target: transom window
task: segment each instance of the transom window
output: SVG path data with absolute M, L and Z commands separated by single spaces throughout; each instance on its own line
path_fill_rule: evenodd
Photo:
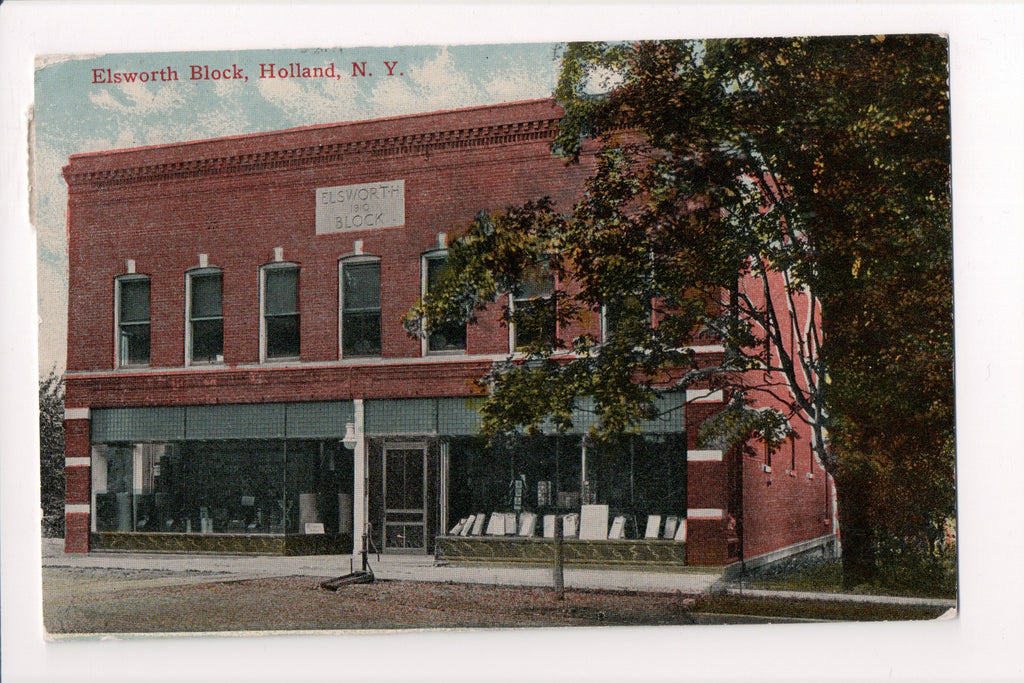
M 191 272 L 188 275 L 188 347 L 188 358 L 190 363 L 223 362 L 222 272 L 218 269 L 205 269 Z
M 464 351 L 466 347 L 466 325 L 457 323 L 445 323 L 431 324 L 428 320 L 428 334 L 426 342 L 426 351 L 435 353 Z M 447 252 L 437 252 L 423 256 L 423 296 L 427 295 L 437 284 L 447 264 L 448 257 Z
M 340 321 L 341 351 L 342 357 L 381 356 L 381 296 L 380 261 L 369 257 L 368 259 L 349 259 L 340 262 L 340 308 L 342 312 Z
M 118 278 L 116 282 L 117 314 L 117 363 L 120 367 L 131 366 L 148 365 L 150 361 L 150 279 L 143 275 L 131 275 Z
M 512 350 L 523 351 L 533 347 L 554 344 L 556 337 L 554 277 L 546 264 L 538 264 L 526 271 L 510 297 L 510 310 L 512 322 L 510 327 Z
M 300 354 L 300 330 L 298 266 L 291 264 L 276 264 L 262 268 L 263 296 L 263 336 L 262 355 L 264 360 L 298 358 Z

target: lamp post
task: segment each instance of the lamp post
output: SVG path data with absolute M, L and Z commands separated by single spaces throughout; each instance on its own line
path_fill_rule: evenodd
M 362 557 L 362 567 L 365 572 L 367 565 L 367 554 L 368 542 L 366 504 L 366 452 L 364 432 L 364 405 L 362 399 L 353 399 L 354 421 L 347 423 L 342 443 L 347 448 L 353 450 L 353 534 L 357 529 L 361 531 L 360 544 L 358 550 Z

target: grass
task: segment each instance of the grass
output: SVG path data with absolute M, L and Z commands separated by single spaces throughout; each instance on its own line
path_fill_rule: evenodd
M 872 621 L 927 620 L 939 617 L 947 609 L 913 605 L 898 605 L 817 600 L 805 600 L 786 598 L 764 598 L 758 597 L 717 595 L 700 597 L 692 609 L 696 613 L 723 614 L 737 614 L 768 617 L 825 620 L 834 621 Z
M 898 588 L 877 584 L 862 584 L 851 589 L 843 588 L 842 564 L 840 560 L 795 560 L 764 572 L 756 572 L 742 578 L 741 583 L 744 587 L 782 590 L 833 593 L 846 593 L 914 597 L 956 599 L 956 590 L 947 586 L 930 585 L 922 582 L 914 583 L 908 582 Z

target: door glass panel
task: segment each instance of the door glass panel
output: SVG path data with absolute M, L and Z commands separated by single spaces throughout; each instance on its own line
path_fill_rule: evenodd
M 384 530 L 385 548 L 396 550 L 425 550 L 425 452 L 423 448 L 412 449 L 389 449 L 385 451 L 384 494 L 385 509 L 384 514 Z

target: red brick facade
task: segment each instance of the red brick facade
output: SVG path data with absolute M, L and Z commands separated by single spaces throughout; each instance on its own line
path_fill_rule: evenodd
M 479 391 L 473 382 L 509 350 L 508 331 L 501 319 L 501 300 L 468 329 L 465 354 L 424 356 L 420 343 L 401 328 L 401 319 L 421 294 L 421 256 L 456 238 L 476 214 L 550 195 L 563 210 L 570 207 L 592 167 L 592 157 L 570 166 L 549 153 L 560 111 L 548 100 L 347 124 L 319 126 L 272 133 L 74 156 L 63 171 L 69 187 L 69 332 L 66 403 L 68 411 L 104 408 L 472 396 Z M 830 533 L 827 478 L 810 456 L 802 436 L 792 476 L 782 467 L 787 453 L 776 454 L 771 475 L 763 471 L 762 462 L 736 452 L 687 464 L 687 505 L 702 512 L 688 522 L 688 563 L 721 564 L 771 551 Z M 380 258 L 382 349 L 378 359 L 343 359 L 339 351 L 339 260 L 358 253 Z M 314 230 L 315 188 L 397 180 L 405 182 L 405 226 L 320 234 Z M 296 362 L 260 362 L 260 268 L 275 261 L 275 250 L 283 261 L 299 266 L 300 357 Z M 186 364 L 185 276 L 202 262 L 221 270 L 223 281 L 223 363 L 191 367 Z M 115 353 L 115 279 L 132 271 L 150 277 L 150 361 L 147 367 L 117 368 Z M 68 508 L 67 551 L 88 551 L 89 514 Z M 721 400 L 687 405 L 686 423 L 688 448 L 696 450 L 699 424 L 722 406 Z M 88 419 L 68 419 L 67 457 L 90 457 Z M 90 504 L 89 466 L 69 468 L 67 504 Z M 711 363 L 719 352 L 710 346 L 698 362 Z M 743 544 L 730 540 L 738 523 Z M 599 333 L 596 313 L 588 331 Z

